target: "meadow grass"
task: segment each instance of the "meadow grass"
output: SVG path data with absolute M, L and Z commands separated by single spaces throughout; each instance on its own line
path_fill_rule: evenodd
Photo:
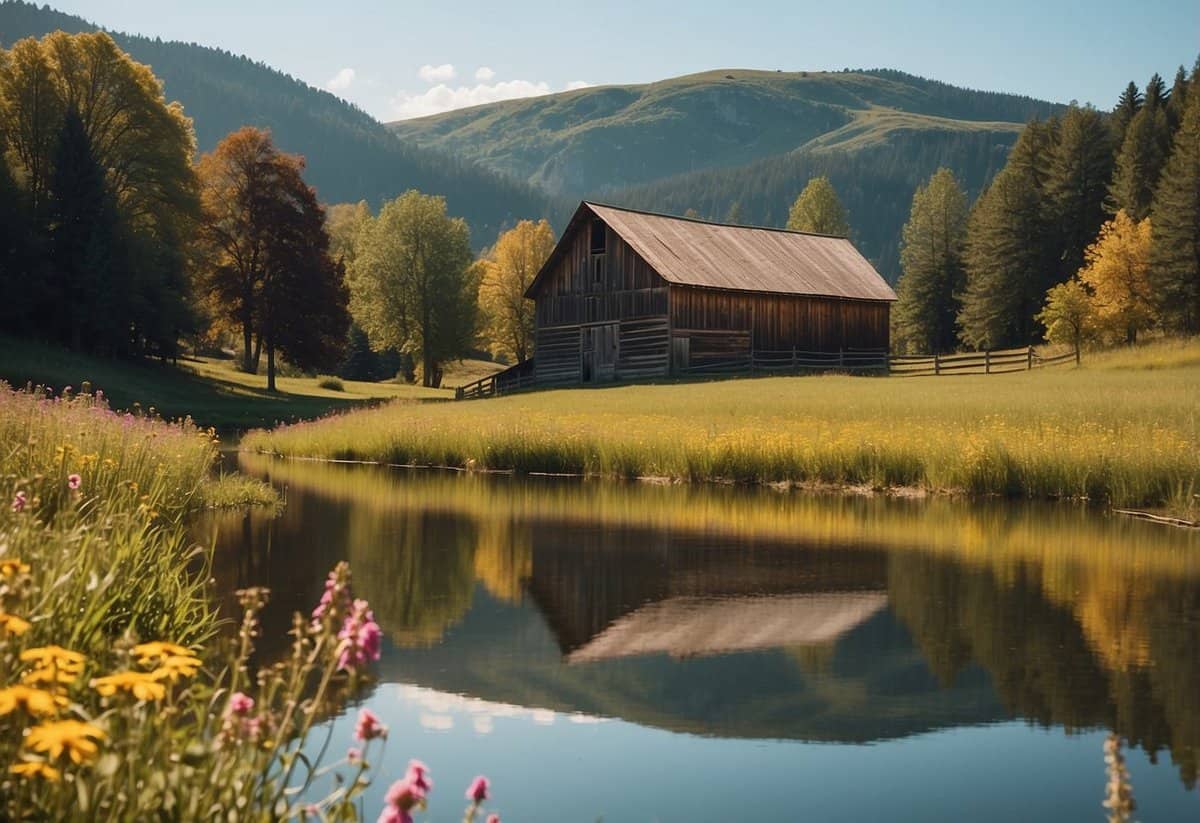
M 1008 497 L 1084 499 L 1119 506 L 1184 505 L 1200 488 L 1200 365 L 1194 361 L 1200 342 L 1157 344 L 1134 352 L 1091 358 L 1082 369 L 1058 368 L 1004 375 L 907 378 L 828 376 L 736 379 L 712 382 L 542 391 L 481 401 L 431 405 L 391 405 L 248 434 L 241 443 L 244 449 L 288 456 L 501 470 L 744 483 L 800 483 L 902 487 Z M 1147 368 L 1131 365 L 1141 356 Z
M 232 361 L 212 358 L 184 358 L 177 366 L 159 363 L 130 363 L 88 356 L 35 342 L 0 336 L 0 378 L 13 386 L 44 385 L 60 389 L 67 386 L 79 387 L 85 380 L 104 392 L 113 409 L 128 410 L 138 404 L 168 419 L 190 416 L 201 425 L 226 430 L 237 430 L 317 417 L 334 411 L 395 399 L 424 400 L 448 399 L 453 393 L 447 390 L 434 390 L 393 382 L 371 383 L 345 380 L 341 391 L 322 388 L 317 377 L 279 377 L 277 394 L 265 391 L 266 377 L 237 371 Z

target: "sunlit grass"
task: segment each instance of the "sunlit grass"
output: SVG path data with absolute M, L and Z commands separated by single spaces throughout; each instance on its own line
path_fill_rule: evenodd
M 1200 367 L 1189 360 L 1200 345 L 1194 342 L 1145 348 L 1147 368 L 1128 368 L 1117 354 L 1095 359 L 1095 368 L 1041 370 L 1007 375 L 928 378 L 870 378 L 839 376 L 743 379 L 704 383 L 547 391 L 456 404 L 394 405 L 248 434 L 242 447 L 281 455 L 534 472 L 561 472 L 622 477 L 659 476 L 683 480 L 757 483 L 790 482 L 885 488 L 898 486 L 1011 497 L 1086 499 L 1121 506 L 1160 505 L 1183 499 L 1200 485 Z M 1153 365 L 1164 360 L 1178 364 L 1166 370 Z

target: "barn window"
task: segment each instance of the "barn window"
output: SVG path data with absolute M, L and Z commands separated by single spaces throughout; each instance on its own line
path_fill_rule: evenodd
M 606 255 L 601 253 L 599 254 L 593 254 L 591 257 L 592 281 L 596 284 L 602 283 L 605 277 L 606 269 Z
M 590 250 L 593 255 L 598 254 L 604 254 L 606 251 L 606 227 L 603 221 L 597 219 L 592 221 L 590 239 Z

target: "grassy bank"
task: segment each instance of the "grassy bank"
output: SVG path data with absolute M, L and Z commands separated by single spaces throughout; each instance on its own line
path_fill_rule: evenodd
M 1123 506 L 1184 505 L 1200 488 L 1200 343 L 1172 343 L 1091 359 L 1083 369 L 1043 370 L 1010 375 L 927 378 L 862 378 L 842 376 L 750 379 L 688 384 L 546 391 L 484 401 L 429 406 L 394 405 L 249 434 L 242 442 L 245 449 L 290 456 L 484 468 L 522 472 L 565 472 L 625 477 L 656 476 L 691 481 L 828 483 L 838 485 L 899 486 L 1010 497 L 1081 498 Z
M 320 387 L 318 377 L 279 377 L 277 394 L 265 391 L 265 377 L 239 372 L 227 361 L 204 358 L 185 359 L 177 366 L 150 363 L 135 364 L 85 356 L 37 343 L 0 336 L 0 378 L 19 388 L 29 383 L 55 387 L 80 386 L 85 380 L 104 392 L 113 408 L 126 410 L 139 403 L 145 408 L 153 407 L 165 418 L 180 418 L 189 415 L 201 425 L 229 431 L 311 418 L 365 404 L 398 399 L 445 399 L 453 393 L 396 383 L 368 383 L 344 380 L 341 392 Z

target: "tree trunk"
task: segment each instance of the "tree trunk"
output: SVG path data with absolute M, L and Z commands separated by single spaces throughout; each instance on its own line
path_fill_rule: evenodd
M 275 369 L 275 352 L 273 342 L 268 341 L 267 346 L 267 390 L 270 392 L 276 392 Z
M 256 374 L 258 373 L 261 362 L 261 358 L 263 347 L 263 337 L 261 334 L 256 338 L 253 352 L 251 373 Z
M 247 373 L 254 373 L 255 370 L 251 355 L 252 353 L 252 331 L 251 326 L 248 320 L 243 320 L 242 326 L 243 336 L 243 345 L 242 370 Z
M 427 348 L 423 351 L 422 368 L 422 383 L 424 387 L 435 387 L 434 381 L 435 375 L 436 363 Z

